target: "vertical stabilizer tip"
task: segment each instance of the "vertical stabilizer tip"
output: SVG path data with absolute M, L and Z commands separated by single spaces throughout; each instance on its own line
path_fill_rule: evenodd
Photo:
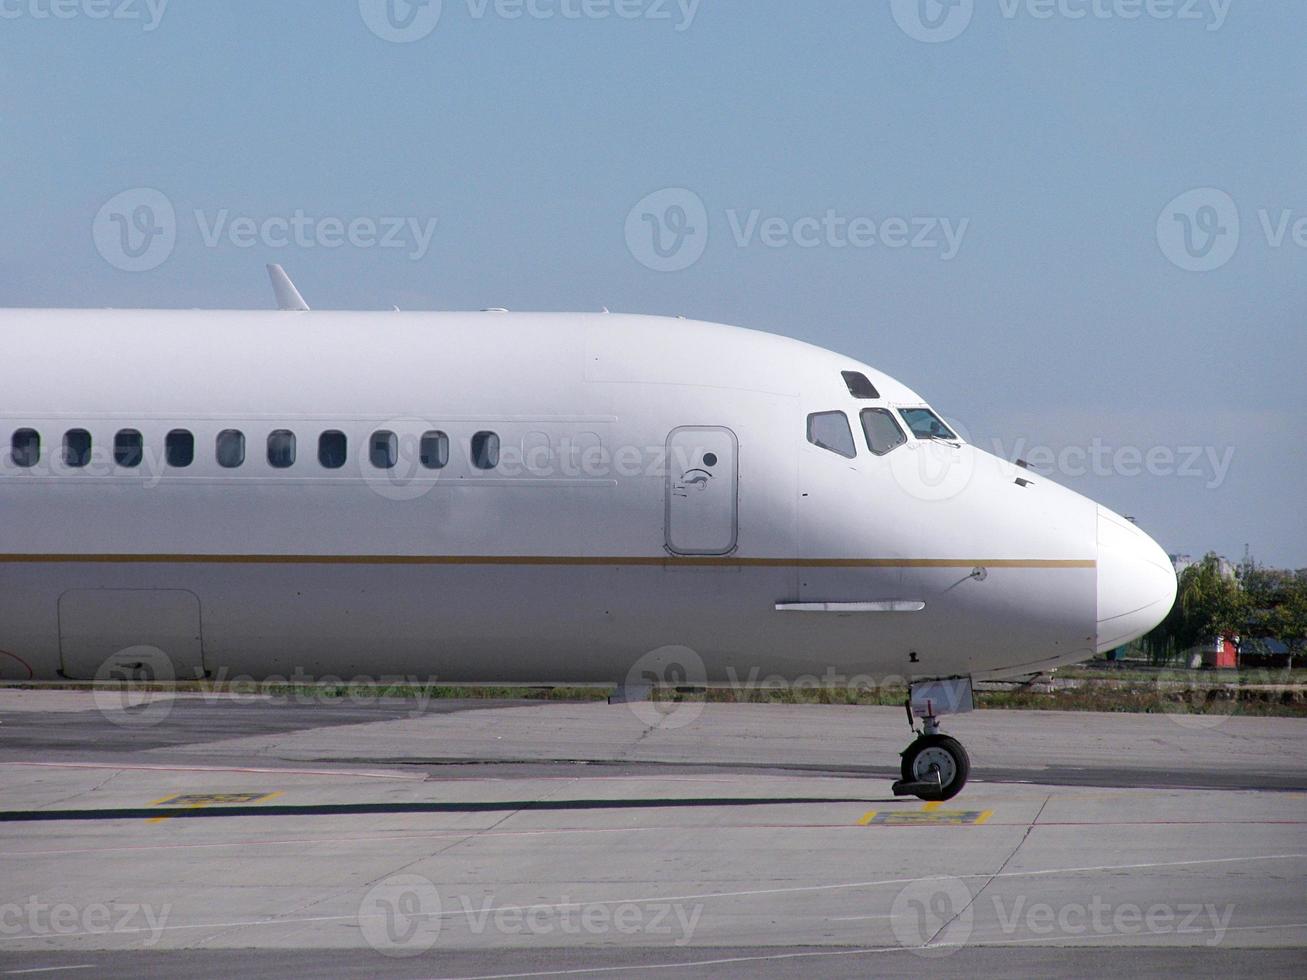
M 267 268 L 275 292 L 278 308 L 283 311 L 310 311 L 309 307 L 296 287 L 280 264 L 269 264 Z

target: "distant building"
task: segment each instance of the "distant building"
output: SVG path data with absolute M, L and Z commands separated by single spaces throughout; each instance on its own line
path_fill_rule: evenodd
M 1178 577 L 1188 568 L 1200 563 L 1202 559 L 1195 559 L 1189 554 L 1173 554 L 1168 556 Z M 1223 556 L 1218 556 L 1218 570 L 1221 577 L 1227 580 L 1236 580 L 1237 565 Z
M 1266 667 L 1292 667 L 1292 652 L 1287 644 L 1277 638 L 1271 637 L 1246 638 L 1240 646 L 1240 657 L 1246 665 Z
M 1240 643 L 1240 638 L 1236 635 L 1227 634 L 1213 639 L 1208 647 L 1203 653 L 1203 665 L 1209 668 L 1222 669 L 1231 669 L 1239 667 Z

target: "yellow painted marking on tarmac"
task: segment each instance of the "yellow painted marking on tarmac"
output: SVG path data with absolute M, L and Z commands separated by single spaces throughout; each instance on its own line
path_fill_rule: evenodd
M 889 826 L 904 827 L 908 826 L 927 827 L 960 826 L 977 826 L 985 824 L 993 815 L 993 810 L 977 811 L 943 810 L 941 801 L 933 801 L 925 804 L 920 811 L 879 812 L 870 810 L 856 822 L 861 826 Z
M 164 799 L 153 805 L 165 805 L 185 807 L 197 807 L 213 805 L 229 805 L 248 804 L 262 801 L 281 794 L 277 793 L 266 793 L 248 792 L 243 793 L 194 794 L 185 794 Z
M 871 821 L 871 825 L 904 827 L 908 826 L 929 827 L 960 826 L 970 826 L 979 824 L 983 815 L 980 811 L 940 811 L 927 813 L 923 812 L 889 813 L 880 814 Z
M 188 810 L 195 810 L 214 805 L 245 805 L 272 800 L 283 795 L 282 790 L 273 792 L 222 793 L 214 794 L 185 794 L 168 797 L 155 801 L 151 806 L 168 806 Z M 169 814 L 147 819 L 147 823 L 156 824 L 171 818 Z

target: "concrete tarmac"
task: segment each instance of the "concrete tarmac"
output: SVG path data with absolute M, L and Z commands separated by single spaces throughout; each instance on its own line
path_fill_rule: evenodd
M 974 780 L 959 797 L 940 806 L 896 799 L 888 792 L 909 733 L 902 710 L 863 707 L 292 700 L 189 695 L 138 700 L 80 691 L 0 691 L 0 975 L 86 975 L 459 977 L 525 975 L 719 976 L 1014 975 L 1302 975 L 1307 926 L 1307 721 L 1242 717 L 985 711 L 949 720 L 946 728 L 972 751 Z

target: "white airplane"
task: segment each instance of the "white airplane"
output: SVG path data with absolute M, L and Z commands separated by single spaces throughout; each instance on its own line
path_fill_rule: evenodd
M 1129 521 L 1035 472 L 967 445 L 919 395 L 892 378 L 842 355 L 779 336 L 683 319 L 601 314 L 311 312 L 285 274 L 272 269 L 281 311 L 0 311 L 9 358 L 1 399 L 0 679 L 426 677 L 453 684 L 618 684 L 633 698 L 650 685 L 715 686 L 802 679 L 913 680 L 909 711 L 923 722 L 902 760 L 901 794 L 947 800 L 962 788 L 970 768 L 964 748 L 939 730 L 940 715 L 971 708 L 971 679 L 1024 675 L 1078 662 L 1143 635 L 1163 619 L 1175 600 L 1176 578 L 1163 550 Z

